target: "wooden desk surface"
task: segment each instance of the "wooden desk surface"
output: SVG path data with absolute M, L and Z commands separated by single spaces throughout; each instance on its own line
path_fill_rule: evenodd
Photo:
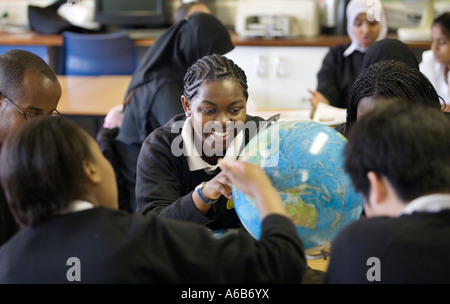
M 105 116 L 110 109 L 114 106 L 122 103 L 127 89 L 131 79 L 131 75 L 125 76 L 58 76 L 62 89 L 62 95 L 57 107 L 58 111 L 64 115 L 97 116 Z
M 324 47 L 331 46 L 338 44 L 350 42 L 349 36 L 324 35 L 320 35 L 312 37 L 301 37 L 290 39 L 274 39 L 248 38 L 239 36 L 232 32 L 231 35 L 233 43 L 237 46 L 326 46 Z M 63 40 L 61 35 L 47 35 L 39 34 L 34 32 L 16 33 L 0 32 L 0 45 L 45 45 L 50 47 L 53 46 L 62 46 Z M 422 48 L 426 49 L 430 48 L 430 41 L 407 41 L 406 43 L 413 48 Z M 134 39 L 134 45 L 147 47 L 152 45 L 155 40 L 154 38 L 148 39 Z M 388 37 L 392 38 L 396 38 L 396 34 L 389 34 Z
M 61 35 L 47 35 L 41 34 L 34 32 L 16 33 L 0 32 L 0 45 L 45 45 L 50 47 L 55 46 L 63 46 L 63 40 Z M 136 46 L 151 46 L 155 39 L 136 39 L 134 41 Z
M 0 32 L 0 44 L 5 45 L 37 45 L 56 46 L 60 46 L 64 43 L 61 35 L 44 35 L 33 32 L 16 33 Z
M 329 262 L 329 258 L 321 258 L 319 259 L 315 259 L 307 260 L 307 265 L 313 269 L 318 270 L 325 272 L 327 271 L 328 266 Z

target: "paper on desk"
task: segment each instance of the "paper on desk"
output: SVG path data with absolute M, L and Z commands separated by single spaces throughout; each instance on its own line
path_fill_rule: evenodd
M 320 102 L 319 103 L 314 113 L 313 118 L 312 120 L 323 124 L 330 125 L 336 125 L 341 124 L 346 122 L 346 114 L 347 110 L 345 109 L 339 108 Z

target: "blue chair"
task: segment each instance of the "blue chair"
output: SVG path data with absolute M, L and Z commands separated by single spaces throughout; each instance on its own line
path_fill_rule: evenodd
M 102 34 L 92 34 L 68 32 L 62 32 L 63 42 L 60 70 L 60 74 L 71 75 L 132 75 L 137 65 L 137 53 L 133 42 L 125 32 L 118 32 Z

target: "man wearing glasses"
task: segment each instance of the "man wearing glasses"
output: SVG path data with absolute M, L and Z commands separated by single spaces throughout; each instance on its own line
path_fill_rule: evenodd
M 21 124 L 34 117 L 41 115 L 60 115 L 56 109 L 61 95 L 61 87 L 56 75 L 49 65 L 38 56 L 32 53 L 21 50 L 11 50 L 0 55 L 0 154 L 2 145 L 8 135 L 16 129 Z M 10 211 L 3 190 L 0 186 L 0 246 L 10 238 L 18 229 Z

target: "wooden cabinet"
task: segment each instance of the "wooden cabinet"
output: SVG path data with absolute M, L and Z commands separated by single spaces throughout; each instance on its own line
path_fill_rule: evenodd
M 230 58 L 245 71 L 247 77 L 249 89 L 249 99 L 248 110 L 256 108 L 299 109 L 310 108 L 308 88 L 315 90 L 317 83 L 317 73 L 322 65 L 322 61 L 329 49 L 328 47 L 322 47 L 256 46 L 238 46 L 225 56 Z

